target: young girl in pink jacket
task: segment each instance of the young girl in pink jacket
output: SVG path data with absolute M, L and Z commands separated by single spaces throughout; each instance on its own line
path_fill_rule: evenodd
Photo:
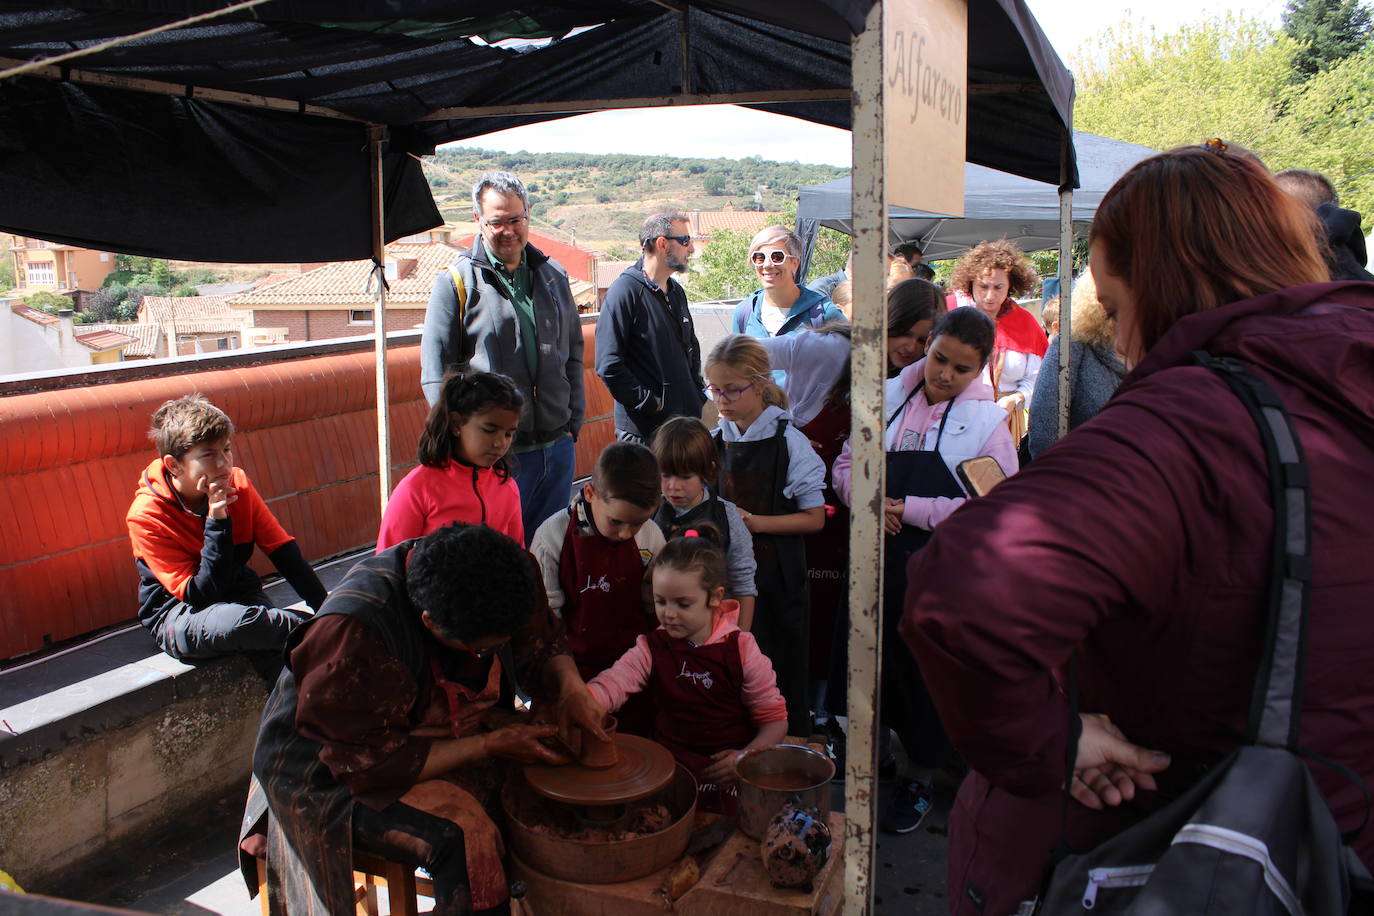
M 376 548 L 378 553 L 407 539 L 420 537 L 454 521 L 487 525 L 524 545 L 524 536 L 519 489 L 511 473 L 508 453 L 520 421 L 525 399 L 508 376 L 477 371 L 469 374 L 452 374 L 445 378 L 440 396 L 431 409 L 417 449 L 419 465 L 406 475 L 394 489 L 383 515 Z
M 644 636 L 612 666 L 587 684 L 594 697 L 610 712 L 619 709 L 629 696 L 647 689 L 653 697 L 656 713 L 654 736 L 698 779 L 701 809 L 733 814 L 735 807 L 735 763 L 746 751 L 777 744 L 786 734 L 787 712 L 770 660 L 760 652 L 752 634 L 738 630 L 739 602 L 724 598 L 727 570 L 719 532 L 705 524 L 667 543 L 653 561 L 650 570 L 655 608 L 661 627 Z
M 915 829 L 932 805 L 932 770 L 957 761 L 913 658 L 897 632 L 906 586 L 907 560 L 929 540 L 931 531 L 969 498 L 957 477 L 958 464 L 970 458 L 991 455 L 1007 476 L 1017 472 L 1017 459 L 1004 408 L 998 406 L 991 386 L 979 378 L 995 345 L 994 321 L 974 307 L 961 307 L 942 315 L 931 334 L 925 358 L 904 369 L 885 389 L 887 476 L 885 507 L 884 615 L 881 702 L 881 721 L 896 732 L 912 765 L 905 779 L 900 781 L 882 811 L 879 825 L 888 833 L 905 833 Z M 851 447 L 847 441 L 832 470 L 833 487 L 847 505 L 851 497 Z

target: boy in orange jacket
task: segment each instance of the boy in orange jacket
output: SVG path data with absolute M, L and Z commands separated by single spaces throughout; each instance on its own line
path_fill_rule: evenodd
M 146 468 L 126 517 L 139 578 L 139 618 L 162 650 L 177 659 L 202 659 L 235 652 L 280 652 L 288 633 L 309 614 L 271 606 L 258 576 L 247 565 L 256 544 L 310 607 L 318 611 L 327 593 L 297 545 L 272 514 L 242 469 L 233 466 L 231 441 L 234 430 L 228 415 L 197 393 L 166 402 L 154 413 L 151 434 L 160 456 Z

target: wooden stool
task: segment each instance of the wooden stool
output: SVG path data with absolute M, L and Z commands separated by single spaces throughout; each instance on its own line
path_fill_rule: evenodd
M 380 916 L 378 888 L 386 888 L 390 916 L 418 916 L 417 896 L 433 897 L 433 887 L 431 878 L 417 875 L 413 867 L 383 859 L 379 856 L 355 850 L 353 860 L 356 916 Z M 257 858 L 258 891 L 262 916 L 270 916 L 267 888 L 267 866 L 264 858 Z

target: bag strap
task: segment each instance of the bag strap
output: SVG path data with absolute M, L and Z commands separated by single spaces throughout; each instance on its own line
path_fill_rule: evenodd
M 463 278 L 457 266 L 451 264 L 447 269 L 448 275 L 455 294 L 455 319 L 459 332 L 459 351 L 460 359 L 457 364 L 465 372 L 468 368 L 471 357 L 468 348 L 468 338 L 465 321 L 467 308 L 467 288 Z
M 1253 690 L 1246 743 L 1285 748 L 1298 754 L 1298 744 L 1308 609 L 1311 581 L 1311 498 L 1307 467 L 1300 439 L 1289 413 L 1273 389 L 1240 361 L 1230 357 L 1216 357 L 1204 350 L 1192 353 L 1196 363 L 1217 373 L 1247 408 L 1258 429 L 1265 449 L 1274 519 L 1264 649 Z

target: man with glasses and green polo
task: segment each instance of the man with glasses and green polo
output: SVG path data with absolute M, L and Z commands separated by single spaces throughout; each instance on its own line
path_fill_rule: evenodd
M 700 369 L 701 354 L 685 292 L 672 274 L 686 272 L 693 249 L 688 219 L 682 212 L 667 210 L 649 216 L 640 228 L 641 259 L 622 273 L 608 289 L 597 324 L 595 366 L 615 400 L 615 423 L 618 439 L 650 444 L 658 427 L 674 416 L 700 417 L 705 400 Z
M 431 406 L 438 397 L 446 371 L 486 371 L 510 376 L 525 396 L 526 405 L 513 450 L 517 459 L 516 474 L 527 541 L 543 521 L 568 504 L 574 465 L 574 443 L 584 419 L 583 342 L 580 320 L 564 266 L 529 244 L 529 198 L 523 183 L 512 172 L 495 171 L 482 174 L 473 186 L 473 213 L 481 231 L 469 250 L 458 255 L 452 266 L 437 278 L 427 308 L 421 347 L 421 385 Z

